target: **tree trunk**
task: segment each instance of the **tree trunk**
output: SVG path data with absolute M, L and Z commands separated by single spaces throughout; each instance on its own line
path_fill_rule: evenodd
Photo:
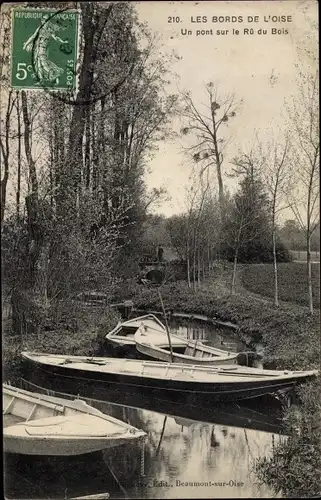
M 222 174 L 222 154 L 220 150 L 217 135 L 217 128 L 215 116 L 215 112 L 212 108 L 213 133 L 213 139 L 214 149 L 216 168 L 218 187 L 219 195 L 220 219 L 221 224 L 224 218 L 225 210 L 225 203 L 224 188 Z
M 202 274 L 203 282 L 206 278 L 205 262 L 204 254 L 202 252 Z
M 196 238 L 195 233 L 194 231 L 193 242 L 193 290 L 196 291 Z
M 81 182 L 82 160 L 82 146 L 85 129 L 86 111 L 93 106 L 92 100 L 92 89 L 94 78 L 94 73 L 98 50 L 98 42 L 113 8 L 113 4 L 104 10 L 104 14 L 100 16 L 93 2 L 81 2 L 82 17 L 84 40 L 83 60 L 79 78 L 79 90 L 77 96 L 78 104 L 73 107 L 67 153 L 66 169 L 64 169 L 63 182 L 64 195 L 70 192 L 70 201 L 77 214 L 77 206 L 79 203 L 79 187 Z
M 50 123 L 49 136 L 49 174 L 50 196 L 50 201 L 51 209 L 54 210 L 55 188 L 54 174 L 55 166 L 54 142 L 53 137 L 54 132 L 52 123 L 51 125 Z M 50 117 L 52 120 L 52 112 L 50 111 L 51 115 Z
M 186 248 L 186 252 L 187 270 L 187 277 L 188 287 L 191 288 L 191 284 L 190 267 L 190 263 L 189 246 L 189 245 L 187 240 Z
M 18 139 L 17 160 L 17 164 L 18 168 L 17 173 L 17 181 L 16 202 L 16 208 L 17 218 L 21 217 L 20 216 L 20 206 L 21 184 L 21 123 L 20 108 L 19 95 L 17 91 L 17 127 Z
M 13 327 L 15 333 L 26 336 L 29 333 L 40 333 L 44 322 L 46 318 L 48 305 L 47 298 L 48 265 L 49 253 L 49 244 L 46 240 L 45 227 L 41 208 L 39 207 L 37 175 L 31 147 L 31 126 L 28 111 L 27 95 L 22 90 L 21 95 L 22 110 L 24 125 L 24 143 L 29 172 L 29 176 L 31 185 L 31 192 L 26 198 L 26 206 L 28 219 L 29 247 L 28 255 L 25 256 L 25 265 L 24 282 L 20 281 L 20 285 L 14 290 L 12 295 Z
M 199 244 L 197 247 L 197 276 L 198 286 L 200 286 L 201 280 L 201 266 L 200 257 L 200 253 Z
M 14 102 L 12 99 L 12 95 L 13 91 L 11 90 L 9 93 L 5 121 L 4 134 L 4 144 L 1 136 L 0 141 L 1 149 L 3 157 L 3 164 L 4 176 L 0 183 L 0 191 L 1 219 L 1 225 L 2 225 L 4 218 L 6 202 L 6 195 L 7 187 L 9 176 L 9 169 L 10 147 L 10 122 L 12 109 Z
M 98 131 L 96 132 L 96 126 L 97 120 L 93 119 L 91 121 L 91 129 L 90 133 L 91 137 L 92 167 L 92 179 L 91 188 L 93 193 L 98 189 L 100 181 L 99 178 L 99 156 L 100 140 L 99 136 L 100 130 L 99 125 L 102 121 L 103 109 L 102 107 L 100 115 L 100 120 L 97 127 Z M 92 112 L 94 117 L 95 113 L 95 108 L 96 104 L 93 104 Z M 96 137 L 96 133 L 97 133 L 97 140 Z
M 91 111 L 89 107 L 86 111 L 86 115 L 85 138 L 85 151 L 84 155 L 85 171 L 85 175 L 84 175 L 86 187 L 88 191 L 90 187 L 91 177 Z
M 5 170 L 3 179 L 1 181 L 0 193 L 1 199 L 1 226 L 2 224 L 4 219 L 6 200 L 6 192 L 9 174 L 8 168 L 7 170 L 5 164 Z
M 276 249 L 276 232 L 275 223 L 273 220 L 272 225 L 272 238 L 273 258 L 274 279 L 274 303 L 275 307 L 279 308 L 279 303 L 278 276 L 277 258 Z
M 38 202 L 38 183 L 36 171 L 35 164 L 32 154 L 31 145 L 31 125 L 28 112 L 28 108 L 27 97 L 25 91 L 21 91 L 22 108 L 24 124 L 24 137 L 25 153 L 27 161 L 29 172 L 30 181 L 31 187 L 31 194 L 34 194 L 36 205 Z M 37 213 L 38 208 L 39 207 L 35 208 L 35 213 Z
M 312 274 L 311 253 L 311 235 L 309 230 L 307 233 L 307 267 L 308 287 L 309 308 L 311 314 L 313 315 L 314 311 L 313 303 L 313 299 L 312 278 Z
M 235 293 L 236 278 L 237 268 L 238 253 L 239 247 L 237 246 L 235 250 L 234 259 L 233 271 L 231 287 L 231 295 L 234 295 Z

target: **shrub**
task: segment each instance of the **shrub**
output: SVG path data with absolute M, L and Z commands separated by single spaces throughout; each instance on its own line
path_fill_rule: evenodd
M 241 263 L 269 263 L 273 262 L 273 250 L 270 241 L 262 241 L 258 241 L 248 242 L 240 247 L 239 252 L 238 261 Z M 278 262 L 288 262 L 292 261 L 292 257 L 289 251 L 281 241 L 278 241 L 276 245 L 276 253 Z M 231 262 L 234 260 L 234 250 L 232 247 L 223 244 L 221 252 L 223 258 Z
M 106 308 L 103 314 L 94 316 L 85 310 L 86 315 L 90 315 L 93 320 L 89 328 L 86 321 L 83 321 L 83 330 L 76 330 L 63 328 L 63 322 L 58 330 L 44 331 L 37 335 L 33 335 L 26 339 L 20 339 L 14 342 L 4 339 L 3 346 L 3 374 L 4 380 L 9 380 L 14 383 L 18 383 L 22 375 L 21 366 L 21 351 L 36 351 L 40 352 L 70 355 L 89 356 L 100 355 L 103 351 L 103 343 L 104 337 L 102 331 L 106 333 L 116 326 L 119 319 L 119 314 L 114 309 Z M 81 323 L 84 318 L 78 318 Z
M 282 497 L 301 498 L 321 497 L 321 450 L 320 427 L 320 414 L 321 410 L 320 397 L 321 386 L 320 379 L 312 383 L 306 384 L 300 388 L 300 393 L 302 404 L 299 412 L 296 408 L 291 408 L 286 414 L 286 430 L 289 438 L 281 440 L 279 444 L 273 447 L 272 457 L 259 458 L 254 465 L 254 469 L 259 479 L 267 484 L 277 493 L 282 493 Z

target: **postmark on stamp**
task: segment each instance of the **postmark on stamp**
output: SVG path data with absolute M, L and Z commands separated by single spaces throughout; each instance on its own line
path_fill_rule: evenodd
M 12 12 L 11 64 L 11 87 L 15 89 L 41 89 L 69 91 L 76 91 L 77 73 L 76 69 L 78 54 L 79 11 L 68 10 L 36 9 L 26 8 L 15 8 Z

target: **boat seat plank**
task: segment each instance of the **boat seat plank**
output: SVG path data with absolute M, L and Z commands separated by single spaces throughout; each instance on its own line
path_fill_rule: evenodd
M 37 403 L 35 403 L 29 415 L 26 420 L 27 421 L 29 421 L 31 419 L 35 412 L 38 406 Z
M 18 417 L 30 420 L 33 415 L 39 411 L 41 412 L 42 409 L 53 412 L 53 411 L 57 414 L 64 413 L 64 407 L 58 404 L 48 401 L 33 397 L 17 391 L 16 396 L 13 396 L 10 402 L 4 410 L 3 414 L 12 414 Z M 12 396 L 12 392 L 9 388 L 3 395 L 3 404 L 5 404 L 8 398 Z M 32 413 L 26 413 L 29 411 Z
M 72 497 L 72 499 L 70 500 L 106 500 L 110 497 L 109 493 L 102 493 L 100 494 L 89 495 L 78 497 Z
M 15 400 L 16 395 L 15 397 L 14 395 L 4 410 L 3 413 L 5 415 L 9 413 L 12 407 Z

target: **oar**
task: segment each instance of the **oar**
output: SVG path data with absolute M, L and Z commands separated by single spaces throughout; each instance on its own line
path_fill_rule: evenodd
M 170 336 L 169 326 L 168 325 L 167 318 L 163 302 L 161 294 L 159 289 L 158 288 L 158 293 L 160 300 L 161 305 L 163 314 L 165 319 L 165 323 L 168 340 L 170 349 L 171 362 L 175 362 L 174 361 L 172 346 Z
M 167 420 L 167 414 L 164 418 L 163 425 L 160 438 L 157 448 L 156 453 L 156 455 L 157 457 L 161 446 L 161 444 L 164 434 Z

